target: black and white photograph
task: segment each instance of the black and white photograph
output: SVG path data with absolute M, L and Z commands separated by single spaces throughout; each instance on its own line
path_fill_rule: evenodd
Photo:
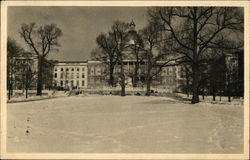
M 35 154 L 48 155 L 59 154 L 63 159 L 63 154 L 83 154 L 94 155 L 103 154 L 126 155 L 148 155 L 154 159 L 154 155 L 172 155 L 164 158 L 174 158 L 174 155 L 187 155 L 184 159 L 188 159 L 188 155 L 199 155 L 201 159 L 209 155 L 223 155 L 221 159 L 236 157 L 240 159 L 248 159 L 249 145 L 249 37 L 249 18 L 249 3 L 245 1 L 216 3 L 202 2 L 171 3 L 165 2 L 127 2 L 117 3 L 101 1 L 97 2 L 58 2 L 42 3 L 36 2 L 30 3 L 18 2 L 1 3 L 1 122 L 2 158 L 12 159 L 12 155 L 25 154 L 30 155 Z

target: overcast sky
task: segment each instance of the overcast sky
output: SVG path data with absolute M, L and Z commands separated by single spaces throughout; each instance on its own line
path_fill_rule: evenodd
M 27 45 L 24 42 L 20 37 L 18 31 L 22 23 L 36 22 L 37 26 L 44 24 L 48 24 L 55 23 L 63 31 L 63 35 L 59 40 L 61 45 L 58 52 L 52 52 L 50 58 L 60 60 L 85 60 L 90 57 L 90 51 L 97 46 L 95 40 L 98 34 L 102 32 L 107 32 L 112 24 L 115 20 L 119 20 L 129 22 L 133 19 L 136 25 L 136 29 L 141 29 L 146 25 L 147 21 L 147 8 L 143 7 L 40 7 L 25 7 L 21 7 L 8 7 L 8 36 L 15 39 L 18 43 L 24 47 Z

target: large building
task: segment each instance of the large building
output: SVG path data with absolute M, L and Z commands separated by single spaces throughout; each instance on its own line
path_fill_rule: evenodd
M 59 62 L 55 63 L 54 74 L 54 87 L 63 87 L 64 89 L 77 88 L 83 89 L 84 88 L 103 88 L 108 86 L 109 74 L 109 70 L 107 64 L 97 60 L 92 59 L 90 60 L 80 62 L 76 61 L 71 61 Z M 146 87 L 146 73 L 148 65 L 147 61 L 142 58 L 145 54 L 145 50 L 138 50 L 137 55 L 136 55 L 134 50 L 135 44 L 135 39 L 137 35 L 134 22 L 132 21 L 130 25 L 130 30 L 128 31 L 127 42 L 126 46 L 123 50 L 122 54 L 123 56 L 123 62 L 122 60 L 124 70 L 126 87 L 132 87 L 135 78 L 137 79 L 137 87 Z M 182 70 L 181 66 L 171 66 L 162 69 L 164 70 L 158 74 L 152 81 L 152 88 L 162 88 L 171 92 L 179 89 L 185 78 L 181 74 Z M 121 67 L 121 62 L 116 62 L 114 68 L 113 77 L 114 75 L 114 86 L 119 87 L 119 75 Z M 138 63 L 139 67 L 136 77 L 135 74 L 135 68 Z M 160 62 L 159 60 L 159 65 L 165 61 Z M 138 57 L 139 55 L 140 61 L 138 62 Z
M 108 82 L 109 76 L 107 66 L 103 63 L 99 61 L 91 60 L 86 61 L 63 61 L 54 63 L 53 76 L 53 83 L 55 88 L 73 89 L 74 88 L 83 89 L 90 88 L 104 88 L 108 86 Z M 163 68 L 162 72 L 153 80 L 152 85 L 153 88 L 160 88 L 165 89 L 170 92 L 176 90 L 182 84 L 185 79 L 182 75 L 181 66 L 174 66 L 170 67 Z M 135 62 L 131 60 L 129 62 L 128 60 L 123 62 L 125 72 L 126 80 L 126 87 L 132 87 L 132 74 L 134 70 L 135 66 Z M 145 72 L 147 68 L 147 63 L 141 61 L 140 68 L 138 74 L 139 79 L 138 82 L 138 87 L 145 87 Z M 114 71 L 114 77 L 117 78 L 116 76 L 120 71 L 120 65 L 116 63 Z M 119 87 L 119 83 L 117 80 L 115 86 Z

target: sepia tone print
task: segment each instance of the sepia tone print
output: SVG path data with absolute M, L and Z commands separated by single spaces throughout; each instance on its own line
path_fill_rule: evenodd
M 173 154 L 244 154 L 244 60 L 246 56 L 244 49 L 244 7 L 208 6 L 159 6 L 153 7 L 101 6 L 9 6 L 7 13 L 7 66 L 6 81 L 7 119 L 6 152 L 11 153 L 80 153 Z

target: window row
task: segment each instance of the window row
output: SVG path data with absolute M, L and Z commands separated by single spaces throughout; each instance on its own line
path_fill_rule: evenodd
M 80 68 L 67 68 L 60 68 L 61 71 L 64 71 L 64 70 L 65 69 L 65 71 L 67 71 L 72 70 L 70 71 L 75 71 L 75 70 L 76 69 L 76 71 L 81 71 L 80 70 Z M 83 66 L 82 71 L 85 71 L 85 68 Z M 55 68 L 55 71 L 59 70 L 57 69 L 59 68 Z
M 66 74 L 62 73 L 60 74 L 60 78 L 65 78 L 63 77 L 68 78 L 69 78 L 69 74 L 67 72 Z M 79 73 L 76 74 L 76 77 L 74 77 L 74 73 L 71 73 L 70 79 L 71 78 L 80 78 Z M 54 74 L 54 78 L 57 78 L 57 75 L 59 74 L 55 73 Z M 85 74 L 83 74 L 82 73 L 81 78 L 85 78 Z
M 98 68 L 94 69 L 96 68 L 91 68 L 90 71 L 90 75 L 96 75 L 94 74 L 98 75 L 101 75 L 101 68 Z
M 31 62 L 30 58 L 29 60 L 16 60 L 16 64 L 24 64 L 29 63 L 27 64 L 31 63 Z
M 76 83 L 73 82 L 75 81 L 71 80 L 70 82 L 66 80 L 67 81 L 60 81 L 60 85 L 61 87 L 68 86 L 75 87 L 73 86 L 78 86 L 79 88 L 80 85 L 78 79 L 76 82 L 75 80 Z M 81 86 L 85 86 L 85 81 L 83 80 L 82 79 L 81 83 L 82 81 Z M 57 86 L 57 83 L 53 84 L 56 86 Z

